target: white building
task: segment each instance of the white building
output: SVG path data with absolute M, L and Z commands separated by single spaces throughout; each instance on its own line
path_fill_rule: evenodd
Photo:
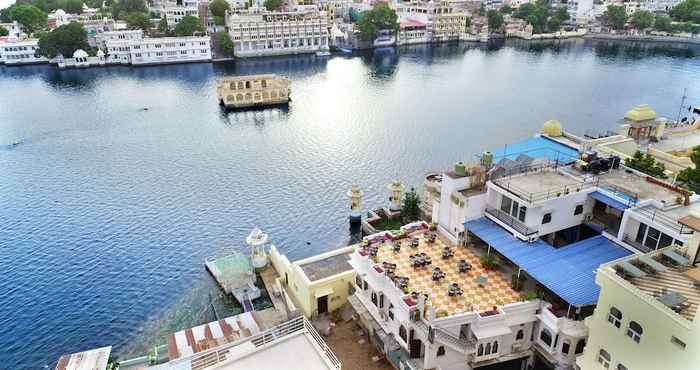
M 8 33 L 7 37 L 12 37 L 19 38 L 22 32 L 21 28 L 18 22 L 16 21 L 12 21 L 14 22 L 6 23 L 0 23 L 0 27 L 3 27 L 8 30 Z
M 329 30 L 328 19 L 324 11 L 310 11 L 282 12 L 267 12 L 231 14 L 227 13 L 227 23 L 231 37 L 234 43 L 234 54 L 239 57 L 247 57 L 292 54 L 311 53 L 326 49 L 329 45 Z
M 412 1 L 393 5 L 401 25 L 403 29 L 400 29 L 399 40 L 400 44 L 427 42 L 440 42 L 461 40 L 465 40 L 467 35 L 466 26 L 466 12 L 457 8 L 449 1 L 420 1 L 414 0 Z M 403 40 L 400 38 L 403 33 Z
M 209 61 L 212 59 L 210 41 L 210 37 L 167 37 L 161 38 L 123 39 L 110 40 L 106 41 L 106 47 L 108 56 L 107 60 L 108 64 L 125 64 L 138 65 L 161 64 L 195 62 Z
M 110 31 L 104 32 L 97 34 L 96 39 L 96 46 L 102 49 L 106 49 L 108 41 L 134 41 L 143 39 L 143 30 L 121 30 L 119 31 Z
M 19 65 L 26 64 L 47 63 L 48 59 L 45 57 L 36 55 L 38 48 L 38 39 L 30 39 L 20 40 L 15 37 L 10 37 L 6 38 L 0 38 L 0 63 L 4 63 L 7 65 Z
M 162 1 L 157 3 L 150 7 L 150 10 L 157 14 L 161 18 L 165 15 L 167 23 L 170 28 L 174 28 L 185 16 L 192 16 L 199 17 L 199 0 L 184 0 L 180 3 L 173 1 Z

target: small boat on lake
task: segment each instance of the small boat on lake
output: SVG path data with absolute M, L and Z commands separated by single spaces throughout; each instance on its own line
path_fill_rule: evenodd
M 264 74 L 262 75 L 257 75 L 226 77 L 217 81 L 217 93 L 220 104 L 227 108 L 237 109 L 272 106 L 285 105 L 289 103 L 291 91 L 291 81 L 286 77 L 273 74 Z

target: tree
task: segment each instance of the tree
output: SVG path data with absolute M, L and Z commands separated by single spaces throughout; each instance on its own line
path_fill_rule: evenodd
M 649 11 L 639 10 L 633 14 L 631 18 L 631 22 L 637 30 L 644 30 L 651 27 L 654 25 L 655 17 L 653 13 Z
M 471 25 L 472 21 L 471 17 L 467 17 L 465 21 L 465 30 L 467 34 L 471 33 Z
M 264 3 L 265 8 L 270 11 L 279 10 L 280 10 L 283 4 L 282 0 L 265 0 Z
M 119 0 L 114 2 L 112 6 L 112 14 L 114 18 L 119 18 L 121 14 L 122 17 L 131 13 L 147 13 L 147 9 L 146 4 L 144 0 Z
M 230 35 L 226 32 L 218 32 L 216 35 L 220 50 L 224 56 L 229 57 L 234 57 L 234 44 L 230 37 Z
M 158 31 L 163 34 L 166 35 L 169 33 L 169 29 L 167 21 L 166 16 L 163 16 L 160 20 L 158 26 Z
M 19 23 L 27 34 L 31 34 L 35 31 L 41 29 L 47 25 L 47 14 L 35 6 L 27 4 L 19 4 L 12 9 L 9 14 L 10 19 Z
M 512 8 L 510 5 L 506 4 L 502 6 L 499 11 L 503 14 L 511 14 L 512 12 Z
M 402 208 L 402 217 L 405 219 L 403 220 L 408 222 L 418 220 L 420 213 L 420 198 L 413 187 L 412 187 L 409 192 L 405 192 L 404 196 Z
M 87 40 L 87 33 L 81 24 L 74 22 L 70 23 L 59 27 L 50 32 L 44 33 L 39 37 L 39 47 L 38 54 L 51 58 L 55 57 L 60 54 L 68 58 L 72 57 L 73 53 L 79 49 L 88 50 L 90 47 Z
M 487 19 L 489 30 L 499 32 L 502 28 L 504 20 L 503 21 L 503 16 L 499 11 L 495 10 L 489 10 L 487 13 Z
M 209 3 L 209 8 L 212 14 L 216 17 L 224 17 L 226 12 L 226 11 L 230 10 L 230 6 L 228 2 L 225 0 L 213 0 L 213 1 Z
M 666 32 L 670 32 L 672 31 L 672 27 L 671 25 L 672 21 L 670 17 L 666 15 L 658 14 L 657 14 L 655 18 L 654 24 L 654 28 L 659 31 Z
M 195 33 L 204 33 L 206 30 L 203 24 L 199 18 L 194 16 L 184 16 L 176 26 L 174 31 L 177 36 L 191 36 Z
M 693 20 L 694 14 L 695 12 L 700 11 L 700 0 L 684 0 L 672 8 L 669 13 L 672 18 L 677 21 L 688 21 Z
M 525 20 L 527 20 L 529 16 L 533 14 L 536 8 L 535 4 L 533 3 L 527 3 L 520 5 L 520 6 L 516 12 L 515 11 L 514 17 L 519 18 Z
M 0 27 L 0 37 L 4 36 L 8 36 L 9 34 L 9 29 L 8 31 L 5 27 L 1 26 Z
M 546 1 L 540 0 L 535 1 L 537 2 L 522 4 L 513 16 L 526 21 L 533 26 L 533 33 L 541 33 L 545 30 L 549 16 L 549 9 Z
M 665 179 L 667 177 L 665 174 L 665 168 L 664 164 L 656 162 L 655 158 L 648 153 L 643 155 L 639 150 L 634 155 L 634 156 L 625 160 L 625 165 L 627 166 L 654 177 Z
M 217 25 L 221 26 L 225 25 L 225 17 L 219 16 L 214 16 L 214 23 Z
M 695 164 L 695 168 L 689 168 L 685 169 L 679 173 L 677 179 L 685 183 L 688 188 L 696 193 L 700 193 L 700 145 L 693 148 L 692 152 L 689 157 L 691 161 Z
M 149 31 L 151 27 L 150 18 L 148 14 L 144 13 L 131 13 L 126 16 L 126 20 L 128 28 L 133 30 L 140 29 L 145 32 Z
M 550 32 L 558 32 L 561 26 L 561 22 L 559 18 L 554 16 L 553 16 L 548 20 L 547 27 Z
M 623 6 L 609 5 L 604 13 L 604 18 L 607 24 L 614 28 L 616 30 L 623 30 L 627 19 L 626 11 Z
M 357 24 L 357 26 L 360 32 L 360 38 L 365 41 L 373 40 L 376 37 L 379 30 L 390 30 L 394 31 L 398 29 L 397 15 L 394 10 L 385 3 L 378 3 L 372 9 L 361 13 L 361 18 Z
M 81 14 L 83 9 L 83 2 L 80 0 L 67 0 L 66 2 L 65 9 L 64 9 L 67 13 L 72 14 Z
M 554 17 L 556 18 L 562 23 L 570 19 L 569 11 L 565 8 L 561 7 L 555 10 L 553 16 Z

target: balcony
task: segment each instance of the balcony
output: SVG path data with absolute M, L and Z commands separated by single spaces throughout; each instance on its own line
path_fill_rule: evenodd
M 528 227 L 523 223 L 516 218 L 505 212 L 499 209 L 493 208 L 486 208 L 485 213 L 503 223 L 522 235 L 527 237 L 536 234 L 537 230 Z

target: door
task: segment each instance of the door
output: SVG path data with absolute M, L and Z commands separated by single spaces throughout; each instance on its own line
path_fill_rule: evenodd
M 328 296 L 326 295 L 327 296 L 318 297 L 317 300 L 317 306 L 318 314 L 322 314 L 328 312 Z

